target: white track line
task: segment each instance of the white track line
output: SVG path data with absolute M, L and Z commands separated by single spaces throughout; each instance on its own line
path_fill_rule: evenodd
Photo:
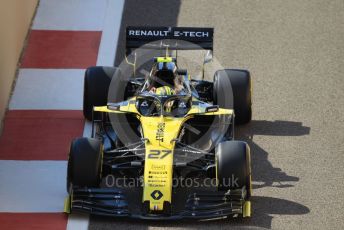
M 45 212 L 62 213 L 64 204 L 66 175 L 66 161 L 22 161 L 0 160 L 0 212 Z M 41 0 L 33 25 L 32 29 L 51 30 L 102 31 L 102 37 L 97 61 L 97 65 L 113 65 L 116 52 L 119 31 L 121 22 L 124 0 Z M 67 70 L 57 69 L 51 70 L 21 69 L 19 75 L 16 87 L 10 103 L 9 109 L 82 109 L 83 70 Z M 68 219 L 66 229 L 88 229 L 89 216 L 72 214 Z M 85 122 L 84 136 L 90 136 L 90 122 Z
M 122 13 L 124 5 L 124 0 L 116 0 L 118 1 L 111 0 L 107 0 L 105 18 L 103 26 L 102 36 L 97 61 L 97 65 L 110 66 L 114 65 L 115 56 L 117 47 L 118 37 L 121 24 Z M 68 219 L 67 230 L 72 230 L 76 229 L 80 230 L 84 229 L 88 229 L 89 223 L 89 215 L 81 215 L 71 214 Z M 91 136 L 91 123 L 86 121 L 83 136 Z
M 29 109 L 31 110 L 46 109 L 81 110 L 82 106 L 84 70 L 74 69 L 20 69 L 13 96 L 10 101 L 9 109 Z
M 69 216 L 66 228 L 68 230 L 87 230 L 89 225 L 89 215 L 87 214 L 78 213 L 76 214 L 70 214 L 70 216 Z
M 102 34 L 98 57 L 97 61 L 97 65 L 108 66 L 113 66 L 114 64 L 117 46 L 119 33 L 121 25 L 122 14 L 124 5 L 124 0 L 107 0 L 106 16 L 104 22 L 104 28 Z
M 37 11 L 36 16 L 33 23 L 33 29 L 48 30 L 70 30 L 83 31 L 101 31 L 103 27 L 104 13 L 106 10 L 107 4 L 107 0 L 40 0 L 39 7 Z
M 28 212 L 32 213 L 37 212 L 63 212 L 64 197 L 67 195 L 66 190 L 66 161 L 26 161 L 4 160 L 0 160 L 0 179 L 1 183 L 0 190 L 0 212 Z
M 74 229 L 81 230 L 88 229 L 89 223 L 89 215 L 87 214 L 83 214 L 77 213 L 75 214 L 70 214 L 68 220 L 66 229 L 69 230 L 76 230 Z M 91 131 L 92 123 L 86 120 L 83 135 L 85 137 L 91 137 Z
M 83 137 L 91 137 L 92 129 L 92 122 L 86 120 L 85 123 L 83 134 Z

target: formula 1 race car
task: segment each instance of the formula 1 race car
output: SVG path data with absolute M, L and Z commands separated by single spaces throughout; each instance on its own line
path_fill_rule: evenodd
M 151 58 L 152 62 L 149 73 L 144 77 L 133 77 L 123 76 L 121 69 L 114 67 L 90 67 L 85 72 L 83 112 L 86 119 L 92 122 L 92 137 L 81 137 L 72 141 L 69 155 L 67 175 L 67 190 L 69 194 L 65 201 L 65 213 L 85 212 L 97 215 L 146 219 L 212 219 L 232 217 L 251 217 L 251 205 L 250 200 L 252 188 L 251 182 L 250 149 L 246 142 L 234 140 L 234 124 L 247 124 L 251 119 L 251 83 L 250 74 L 247 70 L 227 69 L 216 71 L 213 81 L 194 80 L 185 69 L 178 69 L 177 56 L 171 56 L 169 51 L 178 50 L 201 49 L 208 51 L 202 66 L 212 58 L 213 46 L 213 28 L 161 27 L 128 27 L 126 33 L 126 43 L 127 55 L 137 48 L 147 45 L 145 49 L 159 49 L 166 50 L 166 55 Z

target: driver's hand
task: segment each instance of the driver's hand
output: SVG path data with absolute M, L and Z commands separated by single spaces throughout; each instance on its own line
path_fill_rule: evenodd
M 152 93 L 156 93 L 156 88 L 154 87 L 152 87 L 149 92 Z

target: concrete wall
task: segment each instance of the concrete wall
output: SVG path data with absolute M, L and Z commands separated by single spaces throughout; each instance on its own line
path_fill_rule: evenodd
M 0 120 L 1 122 L 7 107 L 10 94 L 17 67 L 17 65 L 30 24 L 38 2 L 38 0 L 0 0 Z M 0 126 L 1 128 L 2 121 Z

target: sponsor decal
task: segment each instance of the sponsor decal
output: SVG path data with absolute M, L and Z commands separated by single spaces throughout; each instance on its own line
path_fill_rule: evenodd
M 184 101 L 181 101 L 179 104 L 179 108 L 186 108 L 187 107 Z
M 170 27 L 164 27 L 148 28 L 130 27 L 127 31 L 127 36 L 130 37 L 145 37 L 173 39 L 184 38 L 211 38 L 213 33 L 213 29 L 211 28 L 182 28 L 174 27 L 176 28 Z
M 155 200 L 160 200 L 163 196 L 162 192 L 158 190 L 154 190 L 151 194 L 151 197 Z
M 164 139 L 165 123 L 158 123 L 156 135 L 156 140 L 163 142 L 164 140 Z
M 203 31 L 179 31 L 175 30 L 173 34 L 173 36 L 177 38 L 180 37 L 184 37 L 188 38 L 186 37 L 195 38 L 208 38 L 209 36 L 209 32 Z
M 152 170 L 165 170 L 165 165 L 158 165 L 152 164 L 151 167 Z
M 131 36 L 143 36 L 160 37 L 168 37 L 170 35 L 170 31 L 168 30 L 141 30 L 137 29 L 137 30 L 130 29 L 129 31 L 128 29 L 128 35 Z

